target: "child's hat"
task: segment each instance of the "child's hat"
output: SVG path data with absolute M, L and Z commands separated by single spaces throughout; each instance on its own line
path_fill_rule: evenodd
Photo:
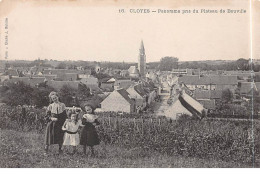
M 88 106 L 90 106 L 91 107 L 93 111 L 97 108 L 97 106 L 95 102 L 96 101 L 90 100 L 92 101 L 88 101 L 81 104 L 81 109 L 85 111 L 85 107 Z
M 85 118 L 87 122 L 91 123 L 95 122 L 95 121 L 98 117 L 98 116 L 91 114 L 85 114 L 84 113 L 83 118 Z

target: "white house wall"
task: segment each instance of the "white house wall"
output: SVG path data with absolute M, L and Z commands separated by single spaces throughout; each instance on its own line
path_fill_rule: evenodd
M 120 111 L 128 113 L 132 112 L 131 111 L 130 103 L 129 103 L 117 92 L 116 91 L 112 92 L 102 103 L 101 101 L 101 109 L 106 112 L 107 111 L 111 111 L 116 112 Z
M 178 119 L 177 118 L 177 115 L 186 114 L 192 116 L 192 113 L 191 113 L 181 104 L 179 100 L 176 101 L 170 106 L 169 107 L 164 113 L 166 117 L 170 118 L 174 120 Z

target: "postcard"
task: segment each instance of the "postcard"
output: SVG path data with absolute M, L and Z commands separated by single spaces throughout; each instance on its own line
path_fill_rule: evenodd
M 0 0 L 0 138 L 0 168 L 252 168 L 259 167 L 260 129 L 259 130 L 260 109 L 260 0 L 255 0 L 133 0 Z

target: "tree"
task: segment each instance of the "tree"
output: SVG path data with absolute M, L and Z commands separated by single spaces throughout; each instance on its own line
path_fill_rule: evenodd
M 36 106 L 40 108 L 44 106 L 48 106 L 50 104 L 49 95 L 51 91 L 54 91 L 54 89 L 50 87 L 41 87 L 37 88 L 34 88 L 34 89 L 32 93 L 32 97 L 31 104 Z
M 248 70 L 249 68 L 249 60 L 248 60 L 241 58 L 236 61 L 237 67 L 237 69 L 242 70 Z
M 64 103 L 67 106 L 73 106 L 77 105 L 76 100 L 75 102 L 76 96 L 76 94 L 77 90 L 73 88 L 68 85 L 64 85 L 60 90 L 59 93 L 60 101 Z
M 81 84 L 81 82 L 78 87 L 78 89 L 76 95 L 78 102 L 81 102 L 87 100 L 90 96 L 91 98 L 90 90 L 85 84 Z
M 1 93 L 2 101 L 8 105 L 14 106 L 23 105 L 29 105 L 32 103 L 31 101 L 33 94 L 33 89 L 31 86 L 27 85 L 22 82 L 17 82 L 19 83 L 9 83 L 5 86 L 2 86 L 1 89 Z
M 233 94 L 230 89 L 226 89 L 222 91 L 222 100 L 224 103 L 228 103 L 232 101 L 233 95 Z
M 172 71 L 173 68 L 178 68 L 178 58 L 174 57 L 167 57 L 169 56 L 161 58 L 159 66 L 159 70 L 164 71 Z
M 57 69 L 66 69 L 66 64 L 62 62 L 58 64 L 56 68 Z

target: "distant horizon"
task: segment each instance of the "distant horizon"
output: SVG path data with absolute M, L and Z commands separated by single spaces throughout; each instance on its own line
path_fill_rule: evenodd
M 93 62 L 106 63 L 104 62 L 119 63 L 130 63 L 128 64 L 134 63 L 138 63 L 138 61 L 134 62 L 120 61 L 100 61 L 84 60 L 66 60 L 50 59 L 41 58 L 39 59 L 0 59 L 0 61 L 30 61 L 32 62 L 38 60 L 56 61 L 65 62 L 78 62 L 80 61 Z M 222 59 L 210 60 L 186 60 L 182 61 L 178 60 L 178 62 L 200 62 L 204 61 L 202 62 L 209 61 L 236 61 L 241 58 L 237 58 L 239 59 L 230 60 L 232 59 L 220 60 Z M 160 62 L 160 59 L 159 61 L 147 62 L 145 63 L 153 63 Z M 247 60 L 251 58 L 242 58 Z M 256 60 L 258 60 L 257 58 Z

